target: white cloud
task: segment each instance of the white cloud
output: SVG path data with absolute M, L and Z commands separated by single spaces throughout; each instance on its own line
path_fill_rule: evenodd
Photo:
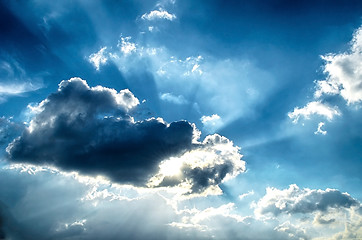
M 309 102 L 305 107 L 301 108 L 296 107 L 293 111 L 288 113 L 289 118 L 293 119 L 293 123 L 297 123 L 301 116 L 302 117 L 306 119 L 309 119 L 311 115 L 318 115 L 328 118 L 326 119 L 330 121 L 335 117 L 333 116 L 337 116 L 342 115 L 336 106 L 332 107 L 328 105 L 318 101 L 312 101 L 314 102 Z
M 315 96 L 320 97 L 325 94 L 334 95 L 339 94 L 346 100 L 348 104 L 357 103 L 362 100 L 362 26 L 354 33 L 353 39 L 351 42 L 351 48 L 349 52 L 337 54 L 329 54 L 321 57 L 326 61 L 323 72 L 327 74 L 327 80 L 317 81 Z
M 342 97 L 347 103 L 347 105 L 353 104 L 357 104 L 362 101 L 362 26 L 354 32 L 349 51 L 343 53 L 333 54 L 327 54 L 321 57 L 325 62 L 323 71 L 326 75 L 326 79 L 324 80 L 315 81 L 314 101 L 309 102 L 304 108 L 295 108 L 293 112 L 289 112 L 288 115 L 295 124 L 301 116 L 307 119 L 312 115 L 320 115 L 325 117 L 330 121 L 336 116 L 341 115 L 341 113 L 336 106 L 332 107 L 328 105 L 329 100 L 326 96 L 336 95 Z M 327 132 L 320 129 L 325 124 L 319 123 L 318 128 L 315 134 L 321 134 L 325 135 Z
M 93 64 L 97 71 L 99 71 L 100 67 L 100 65 L 104 65 L 107 61 L 108 59 L 106 55 L 105 56 L 105 52 L 107 48 L 108 47 L 103 47 L 96 53 L 91 54 L 89 57 L 89 62 Z
M 158 10 L 154 10 L 148 13 L 143 14 L 141 17 L 144 20 L 153 21 L 151 20 L 163 19 L 167 20 L 172 21 L 177 18 L 176 17 L 174 14 L 171 14 L 161 8 Z
M 214 114 L 210 116 L 202 116 L 200 120 L 201 120 L 202 124 L 204 125 L 204 129 L 208 132 L 214 132 L 221 127 L 222 127 L 223 123 L 223 122 L 220 116 L 216 114 Z
M 183 97 L 185 96 L 180 95 L 176 96 L 170 93 L 163 93 L 159 95 L 161 100 L 176 104 L 186 104 L 189 102 Z
M 136 45 L 135 43 L 131 42 L 130 43 L 131 37 L 121 37 L 121 41 L 119 41 L 117 45 L 120 49 L 123 54 L 128 55 L 137 50 Z
M 331 82 L 329 82 L 325 80 L 315 81 L 316 86 L 316 90 L 314 94 L 315 99 L 316 98 L 320 98 L 323 94 L 327 94 L 334 95 L 339 93 L 339 88 L 338 84 Z
M 317 135 L 318 134 L 326 135 L 327 133 L 327 131 L 323 130 L 322 131 L 322 127 L 323 127 L 325 123 L 324 122 L 320 122 L 318 125 L 317 131 L 316 131 L 313 133 Z
M 208 135 L 203 142 L 198 143 L 199 146 L 195 149 L 187 152 L 178 157 L 172 157 L 169 159 L 162 161 L 159 167 L 160 169 L 158 173 L 150 179 L 148 186 L 153 187 L 172 186 L 176 186 L 179 193 L 190 196 L 196 196 L 217 195 L 222 194 L 222 192 L 218 185 L 223 182 L 235 177 L 239 174 L 245 171 L 245 162 L 241 160 L 242 156 L 239 152 L 239 147 L 233 145 L 233 142 L 228 139 L 217 134 L 212 135 Z

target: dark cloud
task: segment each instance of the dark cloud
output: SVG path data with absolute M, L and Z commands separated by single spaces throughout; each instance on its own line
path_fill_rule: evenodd
M 300 213 L 304 214 L 318 211 L 323 212 L 327 212 L 329 208 L 341 209 L 342 208 L 349 208 L 353 206 L 359 206 L 360 204 L 356 199 L 352 198 L 349 194 L 341 192 L 335 189 L 317 190 L 305 189 L 301 189 L 296 185 L 292 185 L 287 189 L 281 190 L 273 188 L 268 188 L 266 194 L 257 204 L 256 212 L 263 214 L 271 213 L 276 216 L 282 213 L 287 213 L 291 214 Z
M 35 107 L 31 107 L 34 115 L 28 127 L 19 138 L 15 139 L 7 148 L 10 161 L 40 164 L 53 165 L 65 170 L 74 170 L 87 175 L 104 175 L 116 182 L 143 185 L 158 171 L 160 162 L 171 157 L 179 157 L 191 151 L 209 152 L 221 156 L 216 150 L 216 146 L 224 145 L 232 149 L 225 152 L 225 162 L 221 163 L 210 164 L 206 167 L 202 166 L 195 166 L 184 168 L 185 176 L 177 183 L 192 179 L 192 192 L 201 192 L 209 186 L 218 184 L 229 174 L 233 175 L 244 168 L 244 162 L 240 160 L 241 156 L 238 152 L 238 147 L 234 147 L 231 141 L 220 136 L 206 139 L 201 143 L 196 141 L 198 134 L 194 126 L 186 121 L 180 121 L 167 124 L 161 119 L 149 119 L 135 122 L 128 112 L 140 103 L 129 90 L 117 91 L 99 86 L 90 88 L 85 81 L 79 78 L 74 78 L 59 83 L 59 89 Z M 233 161 L 240 161 L 241 167 L 236 165 L 229 159 L 228 155 L 233 155 Z M 163 186 L 175 185 L 163 182 Z

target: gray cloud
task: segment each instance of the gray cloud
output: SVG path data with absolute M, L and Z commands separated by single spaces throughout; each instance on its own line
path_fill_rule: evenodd
M 89 87 L 85 81 L 79 78 L 74 78 L 59 83 L 59 89 L 35 107 L 31 107 L 34 115 L 27 129 L 7 147 L 8 159 L 13 162 L 26 162 L 35 164 L 56 166 L 64 170 L 75 171 L 88 175 L 104 175 L 116 182 L 145 186 L 149 179 L 157 173 L 160 162 L 173 157 L 179 157 L 189 152 L 195 151 L 210 152 L 217 155 L 216 162 L 212 162 L 206 166 L 200 161 L 200 166 L 184 167 L 185 176 L 180 179 L 178 183 L 190 180 L 193 185 L 188 187 L 194 192 L 201 192 L 211 186 L 219 184 L 227 175 L 234 175 L 244 170 L 244 162 L 240 160 L 241 156 L 238 152 L 239 148 L 234 146 L 227 138 L 215 138 L 211 144 L 210 139 L 201 143 L 197 141 L 199 134 L 194 126 L 186 121 L 180 121 L 167 124 L 161 119 L 149 119 L 141 121 L 136 121 L 129 115 L 131 110 L 140 103 L 129 90 L 116 91 L 112 89 L 101 87 Z M 239 165 L 235 164 L 226 157 L 224 163 L 219 161 L 224 157 L 211 146 L 222 146 L 220 141 L 224 141 L 226 146 L 233 149 L 225 153 L 231 154 L 234 161 L 239 161 Z M 158 186 L 174 186 L 174 183 L 164 181 Z
M 274 188 L 268 188 L 265 196 L 257 203 L 255 211 L 259 214 L 264 214 L 271 213 L 276 216 L 282 213 L 287 213 L 291 214 L 300 213 L 311 213 L 316 211 L 325 212 L 330 208 L 349 208 L 353 206 L 359 206 L 360 204 L 356 199 L 352 198 L 349 194 L 341 192 L 335 189 L 318 190 L 312 189 L 301 189 L 296 185 L 292 184 L 288 189 L 281 190 Z

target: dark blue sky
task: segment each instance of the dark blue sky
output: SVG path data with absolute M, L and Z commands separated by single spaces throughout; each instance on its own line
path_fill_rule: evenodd
M 0 112 L 1 180 L 8 183 L 0 188 L 1 215 L 0 238 L 11 239 L 47 239 L 71 239 L 95 237 L 106 239 L 141 239 L 149 234 L 166 239 L 211 238 L 269 239 L 301 239 L 362 237 L 361 216 L 362 127 L 361 123 L 362 79 L 362 2 L 357 0 L 343 1 L 289 1 L 285 0 L 255 1 L 185 1 L 171 0 L 149 1 L 61 1 L 57 3 L 42 1 L 0 1 Z M 126 230 L 111 209 L 127 210 L 133 228 Z M 50 215 L 55 207 L 48 204 L 37 206 L 36 201 L 47 203 L 48 199 L 53 204 L 69 202 L 68 206 L 57 206 L 57 211 L 65 212 L 58 221 Z M 148 217 L 158 218 L 154 224 L 144 227 L 140 225 Z M 166 206 L 164 212 L 154 213 L 156 205 Z M 109 179 L 107 184 L 94 179 L 99 175 Z M 35 219 L 44 224 L 37 227 L 28 225 Z M 28 195 L 29 190 L 39 192 L 39 198 Z M 149 216 L 139 213 L 139 208 L 152 212 Z M 60 194 L 58 199 L 50 199 L 49 193 Z M 229 224 L 230 228 L 221 230 L 219 224 Z M 299 210 L 306 202 L 310 204 L 303 211 Z M 41 209 L 42 214 L 27 218 Z M 79 207 L 79 211 L 71 215 L 72 209 Z M 64 181 L 64 186 L 56 185 L 57 181 Z M 341 217 L 347 211 L 351 218 Z M 244 229 L 248 234 L 241 234 L 238 229 Z M 347 221 L 350 225 L 347 229 L 342 228 Z M 98 224 L 100 229 L 88 230 Z M 103 219 L 109 219 L 110 224 L 104 224 Z M 259 236 L 257 229 L 265 234 Z

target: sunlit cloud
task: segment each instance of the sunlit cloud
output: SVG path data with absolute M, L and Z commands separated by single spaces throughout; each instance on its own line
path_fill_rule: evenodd
M 305 107 L 301 108 L 296 107 L 293 111 L 288 113 L 289 118 L 293 119 L 293 123 L 297 123 L 300 118 L 303 117 L 304 119 L 308 119 L 313 115 L 319 115 L 324 117 L 328 120 L 330 121 L 336 116 L 340 116 L 341 114 L 337 107 L 335 106 L 333 107 L 318 101 L 312 101 L 314 102 L 309 102 Z
M 91 54 L 89 57 L 89 62 L 93 64 L 97 71 L 101 70 L 100 69 L 100 65 L 105 65 L 108 59 L 106 55 L 106 51 L 107 47 L 103 47 L 96 53 Z
M 130 41 L 131 39 L 131 37 L 121 37 L 121 39 L 118 43 L 117 46 L 123 54 L 128 55 L 137 50 L 136 45 L 136 44 Z
M 29 125 L 20 137 L 11 142 L 7 148 L 10 160 L 16 162 L 24 162 L 57 166 L 64 170 L 78 171 L 85 175 L 103 175 L 116 183 L 131 184 L 138 186 L 159 187 L 178 187 L 184 189 L 182 193 L 186 195 L 201 194 L 221 194 L 221 190 L 218 185 L 227 180 L 236 176 L 245 170 L 245 162 L 241 160 L 240 148 L 234 145 L 232 141 L 217 134 L 206 136 L 202 142 L 199 141 L 200 133 L 193 124 L 186 121 L 173 122 L 169 124 L 160 118 L 151 118 L 139 121 L 134 120 L 129 112 L 139 104 L 139 100 L 127 89 L 119 91 L 101 86 L 90 87 L 85 80 L 78 78 L 71 78 L 60 83 L 57 91 L 35 106 L 31 106 L 32 115 Z
M 151 12 L 143 14 L 141 17 L 141 19 L 150 21 L 159 19 L 163 19 L 167 20 L 172 21 L 175 19 L 176 19 L 176 15 L 168 13 L 166 10 L 159 8 L 161 9 L 151 11 Z
M 359 167 L 362 98 L 361 75 L 362 28 L 357 28 L 350 43 L 353 28 L 360 26 L 360 9 L 362 4 L 357 1 L 336 1 L 314 4 L 312 10 L 309 3 L 286 3 L 281 6 L 262 1 L 222 3 L 218 1 L 167 0 L 145 1 L 56 1 L 37 0 L 23 4 L 17 1 L 0 2 L 0 17 L 5 23 L 0 28 L 0 147 L 0 239 L 106 239 L 168 239 L 313 240 L 362 239 L 362 218 Z M 307 97 L 298 97 L 308 91 Z
M 316 81 L 316 89 L 315 96 L 318 98 L 324 95 L 334 95 L 339 94 L 346 100 L 348 104 L 359 103 L 362 99 L 362 31 L 361 27 L 354 32 L 353 39 L 352 38 L 350 51 L 348 52 L 337 54 L 329 54 L 321 57 L 326 63 L 324 67 L 324 72 L 327 76 L 327 80 Z
M 208 132 L 214 132 L 220 128 L 223 124 L 223 122 L 220 116 L 216 114 L 214 114 L 210 116 L 202 116 L 200 120 L 204 126 L 203 128 Z

